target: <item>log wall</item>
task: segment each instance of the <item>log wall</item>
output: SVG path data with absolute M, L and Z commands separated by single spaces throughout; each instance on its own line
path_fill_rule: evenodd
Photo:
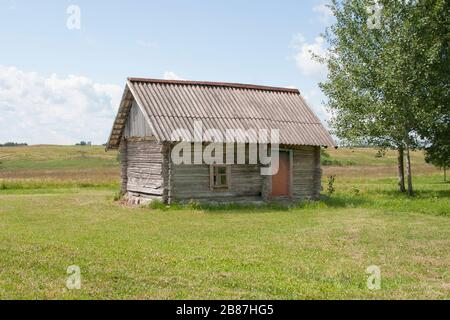
M 185 203 L 191 200 L 202 202 L 229 203 L 241 203 L 262 202 L 262 178 L 260 174 L 260 168 L 258 164 L 248 165 L 250 164 L 236 164 L 228 165 L 229 175 L 229 187 L 227 190 L 213 189 L 210 184 L 210 166 L 206 164 L 175 164 L 171 160 L 170 167 L 169 201 Z M 192 147 L 192 163 L 195 157 L 195 149 Z M 224 147 L 224 161 L 226 160 L 226 148 Z M 246 160 L 248 163 L 248 150 L 246 150 Z M 237 151 L 235 149 L 235 157 Z
M 293 168 L 292 176 L 293 180 L 292 185 L 292 200 L 297 201 L 308 199 L 319 199 L 321 188 L 321 180 L 322 172 L 320 164 L 320 147 L 300 147 L 293 149 L 293 163 L 292 170 Z
M 164 155 L 166 151 L 163 143 L 154 140 L 144 139 L 128 139 L 126 142 L 126 190 L 129 197 L 141 197 L 145 199 L 158 199 L 164 201 L 167 194 L 167 159 Z
M 270 197 L 271 189 L 271 176 L 261 176 L 260 165 L 238 164 L 229 165 L 229 190 L 213 190 L 210 185 L 210 166 L 206 164 L 187 164 L 175 165 L 171 159 L 171 151 L 174 146 L 166 143 L 159 142 L 153 139 L 135 139 L 129 138 L 121 143 L 122 173 L 122 191 L 132 198 L 153 199 L 158 199 L 167 203 L 179 202 L 184 203 L 193 200 L 202 202 L 226 203 L 230 202 L 241 203 L 258 202 L 276 200 Z M 318 199 L 321 191 L 320 149 L 316 147 L 292 147 L 293 152 L 291 201 L 298 201 L 308 199 Z
M 122 139 L 119 146 L 119 153 L 121 168 L 121 195 L 125 195 L 127 191 L 127 183 L 128 179 L 127 170 L 127 141 L 124 139 Z
M 230 175 L 229 189 L 225 191 L 215 190 L 211 190 L 210 185 L 210 169 L 209 165 L 203 164 L 202 165 L 188 164 L 176 165 L 171 162 L 170 169 L 169 202 L 186 202 L 192 200 L 196 200 L 202 202 L 245 202 L 266 201 L 277 200 L 271 198 L 271 176 L 261 176 L 260 171 L 260 165 L 229 165 Z M 289 147 L 293 149 L 292 178 L 292 201 L 297 201 L 309 199 L 318 199 L 320 194 L 321 188 L 320 148 L 316 147 Z
M 170 202 L 187 202 L 191 200 L 196 200 L 202 202 L 246 202 L 261 201 L 262 183 L 262 179 L 258 165 L 229 165 L 230 175 L 229 190 L 211 190 L 210 185 L 210 165 L 173 165 L 171 169 Z

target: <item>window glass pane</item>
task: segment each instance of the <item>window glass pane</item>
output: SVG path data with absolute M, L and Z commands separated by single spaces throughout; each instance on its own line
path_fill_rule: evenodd
M 225 166 L 213 166 L 212 170 L 212 179 L 213 187 L 220 187 L 218 188 L 228 187 L 227 174 L 227 166 L 223 165 Z

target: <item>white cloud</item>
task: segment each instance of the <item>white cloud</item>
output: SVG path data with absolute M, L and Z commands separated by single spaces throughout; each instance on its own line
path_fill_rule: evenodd
M 312 11 L 319 14 L 318 18 L 321 23 L 325 25 L 330 25 L 333 14 L 332 10 L 324 3 L 317 5 L 312 8 Z
M 312 43 L 306 42 L 305 38 L 302 34 L 298 33 L 292 37 L 291 45 L 296 51 L 294 58 L 297 66 L 301 72 L 304 76 L 309 77 L 318 82 L 319 82 L 325 79 L 327 74 L 327 69 L 326 65 L 321 63 L 316 60 L 313 56 L 316 55 L 320 57 L 326 57 L 327 53 L 325 47 L 325 42 L 324 38 L 320 37 L 316 37 Z
M 318 83 L 325 80 L 327 75 L 327 66 L 317 61 L 312 55 L 315 55 L 326 58 L 328 53 L 325 47 L 325 40 L 321 37 L 316 37 L 313 42 L 309 43 L 301 33 L 293 35 L 289 46 L 295 50 L 294 59 L 297 67 L 305 78 L 305 81 L 309 82 L 309 89 L 305 91 L 301 90 L 301 93 L 310 107 L 321 120 L 323 124 L 327 126 L 327 122 L 331 116 L 322 104 L 327 99 L 320 89 Z
M 87 140 L 98 144 L 105 143 L 109 134 L 121 97 L 123 88 L 117 85 L 97 83 L 86 77 L 70 75 L 65 78 L 61 78 L 54 74 L 49 77 L 45 77 L 33 72 L 26 72 L 13 67 L 0 66 L 0 142 L 12 141 L 25 142 L 32 144 L 41 144 L 45 143 L 58 144 L 72 144 L 81 140 Z
M 167 80 L 186 80 L 175 73 L 176 72 L 171 71 L 165 71 L 164 74 L 164 79 Z
M 302 92 L 302 95 L 305 99 L 308 104 L 313 110 L 315 113 L 321 120 L 324 125 L 327 125 L 327 121 L 331 118 L 331 114 L 327 111 L 322 102 L 326 100 L 326 98 L 322 91 L 318 88 L 314 88 L 306 92 Z

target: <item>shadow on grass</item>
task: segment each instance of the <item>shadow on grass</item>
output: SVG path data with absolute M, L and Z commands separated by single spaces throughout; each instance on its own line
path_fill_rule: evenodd
M 173 211 L 186 210 L 199 211 L 211 213 L 238 212 L 242 213 L 271 212 L 289 211 L 292 207 L 288 205 L 278 204 L 236 204 L 232 203 L 212 204 L 203 204 L 196 202 L 192 202 L 185 204 L 179 204 L 177 203 L 169 205 L 166 205 L 158 201 L 154 201 L 147 206 L 151 209 L 165 211 Z
M 148 207 L 151 209 L 165 211 L 189 210 L 200 211 L 210 213 L 238 212 L 241 213 L 256 213 L 279 212 L 286 212 L 294 210 L 322 209 L 331 208 L 353 208 L 369 204 L 371 203 L 366 197 L 358 195 L 359 196 L 345 195 L 337 195 L 332 197 L 322 196 L 320 200 L 316 201 L 310 200 L 291 203 L 272 203 L 250 204 L 235 204 L 231 203 L 215 204 L 204 204 L 193 201 L 187 204 L 176 204 L 166 205 L 157 201 L 150 203 Z
M 291 206 L 284 204 L 270 203 L 272 204 L 214 204 L 208 205 L 204 204 L 199 206 L 200 210 L 211 213 L 218 212 L 218 213 L 223 212 L 227 212 L 231 211 L 238 212 L 246 212 L 250 213 L 261 212 L 272 212 L 289 211 L 291 208 Z
M 199 207 L 200 210 L 207 212 L 224 212 L 228 211 L 251 212 L 253 213 L 258 212 L 285 212 L 295 210 L 321 209 L 332 208 L 352 208 L 369 204 L 371 202 L 366 198 L 362 196 L 350 196 L 338 195 L 331 197 L 321 197 L 321 199 L 316 201 L 310 200 L 291 203 L 272 203 L 256 205 L 234 204 L 201 205 Z
M 229 212 L 242 213 L 259 213 L 282 212 L 310 210 L 324 210 L 336 208 L 369 208 L 399 212 L 408 212 L 425 213 L 439 215 L 447 215 L 446 201 L 440 201 L 440 199 L 448 199 L 450 196 L 450 190 L 427 190 L 420 189 L 416 191 L 415 197 L 408 197 L 407 195 L 394 190 L 372 190 L 362 193 L 357 190 L 355 191 L 337 193 L 330 196 L 322 195 L 319 201 L 304 201 L 292 203 L 287 202 L 275 203 L 235 204 L 237 203 L 210 204 L 200 203 L 196 201 L 192 201 L 187 204 L 173 204 L 169 206 L 159 202 L 152 202 L 148 207 L 157 210 L 167 211 L 188 210 L 209 213 L 225 213 Z
M 399 191 L 393 190 L 380 190 L 376 192 L 378 193 L 387 196 L 391 198 L 404 199 L 406 200 L 411 199 L 420 199 L 443 198 L 449 198 L 450 196 L 450 190 L 415 190 L 413 196 L 409 196 L 405 193 L 400 193 Z
M 340 194 L 336 195 L 330 197 L 321 195 L 321 200 L 315 203 L 319 204 L 322 203 L 331 208 L 352 208 L 370 204 L 373 202 L 365 196 L 361 195 Z M 310 202 L 313 204 L 315 202 Z

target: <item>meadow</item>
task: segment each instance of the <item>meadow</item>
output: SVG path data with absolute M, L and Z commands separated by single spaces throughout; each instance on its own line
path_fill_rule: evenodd
M 115 198 L 119 188 L 119 165 L 116 152 L 105 152 L 103 147 L 62 146 L 0 147 L 0 299 L 335 299 L 450 299 L 450 184 L 444 182 L 442 172 L 424 162 L 422 152 L 413 152 L 412 157 L 416 196 L 411 198 L 396 192 L 396 153 L 390 152 L 379 158 L 376 150 L 367 148 L 327 150 L 336 164 L 323 167 L 324 200 L 316 202 L 303 202 L 290 207 L 278 205 L 255 207 L 222 206 L 218 207 L 179 206 L 151 208 L 126 206 Z M 76 265 L 81 269 L 81 290 L 66 289 L 67 266 Z M 374 264 L 381 269 L 381 290 L 368 290 L 366 269 Z M 331 174 L 336 176 L 335 193 L 327 195 L 328 178 Z

